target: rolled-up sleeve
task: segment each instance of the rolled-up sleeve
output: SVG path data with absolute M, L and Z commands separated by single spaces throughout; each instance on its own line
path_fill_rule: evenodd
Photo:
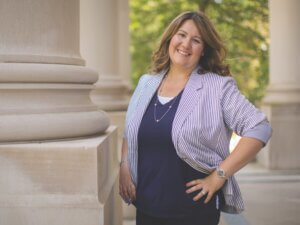
M 258 139 L 264 143 L 264 147 L 265 146 L 272 135 L 272 129 L 268 121 L 264 120 L 266 121 L 263 121 L 259 124 L 245 133 L 244 136 L 245 137 L 249 137 Z
M 261 141 L 266 144 L 270 138 L 272 134 L 272 129 L 267 119 L 266 115 L 254 106 L 245 96 L 241 94 L 238 88 L 234 79 L 230 77 L 224 78 L 225 82 L 223 84 L 220 98 L 224 121 L 228 128 L 232 130 L 240 136 L 245 137 L 250 137 L 255 138 Z

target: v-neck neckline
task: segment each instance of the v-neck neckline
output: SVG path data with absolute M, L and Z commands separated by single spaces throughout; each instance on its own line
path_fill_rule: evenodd
M 184 87 L 180 92 L 169 101 L 164 104 L 161 103 L 159 99 L 158 92 L 157 90 L 156 93 L 156 97 L 157 101 L 160 106 L 166 106 L 172 104 L 172 101 L 176 101 L 176 100 L 179 96 L 180 95 L 181 95 L 184 90 Z M 160 97 L 165 97 L 163 96 L 162 96 Z

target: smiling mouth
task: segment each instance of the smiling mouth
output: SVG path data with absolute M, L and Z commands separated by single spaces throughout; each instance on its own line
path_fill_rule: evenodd
M 187 56 L 192 55 L 190 53 L 183 51 L 179 49 L 177 49 L 177 52 L 182 55 L 185 56 Z

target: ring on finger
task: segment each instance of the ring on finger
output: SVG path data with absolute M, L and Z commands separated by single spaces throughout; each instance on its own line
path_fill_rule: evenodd
M 201 192 L 202 195 L 205 195 L 206 193 L 205 189 L 204 191 L 203 189 Z
M 132 199 L 130 198 L 128 198 L 126 202 L 129 206 L 132 202 Z

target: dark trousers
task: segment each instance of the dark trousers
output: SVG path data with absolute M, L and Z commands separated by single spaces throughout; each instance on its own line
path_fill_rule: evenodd
M 198 215 L 193 217 L 181 218 L 159 218 L 150 216 L 145 214 L 138 210 L 137 209 L 136 221 L 136 225 L 216 225 L 219 223 L 220 215 L 220 211 L 216 209 L 216 212 L 210 213 L 208 213 L 204 215 Z

